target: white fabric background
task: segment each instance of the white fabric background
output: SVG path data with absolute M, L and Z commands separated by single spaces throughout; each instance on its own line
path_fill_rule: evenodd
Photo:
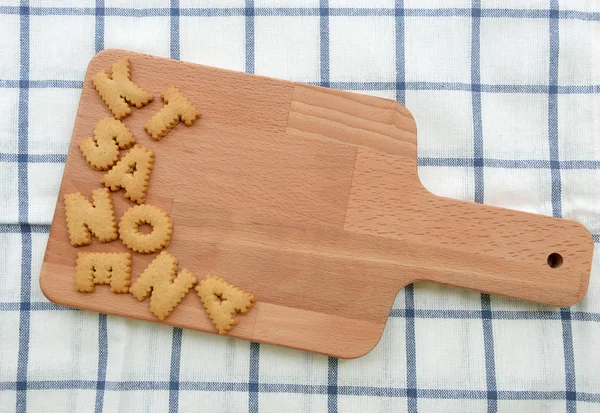
M 39 290 L 38 278 L 87 62 L 101 48 L 121 48 L 242 71 L 351 90 L 402 101 L 414 115 L 418 124 L 419 174 L 426 188 L 446 196 L 579 220 L 600 240 L 600 4 L 592 1 L 409 0 L 322 0 L 132 1 L 0 1 L 0 411 L 65 412 L 203 411 L 218 412 L 390 412 L 481 412 L 600 412 L 600 256 L 595 254 L 588 296 L 572 309 L 560 309 L 441 286 L 420 283 L 399 293 L 380 344 L 365 357 L 350 361 L 248 342 L 60 307 L 48 303 Z

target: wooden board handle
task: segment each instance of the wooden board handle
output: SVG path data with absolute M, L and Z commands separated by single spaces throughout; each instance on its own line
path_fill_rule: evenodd
M 443 240 L 435 250 L 429 249 L 430 253 L 438 256 L 431 264 L 426 264 L 430 271 L 426 274 L 422 274 L 416 279 L 425 280 L 558 306 L 570 306 L 580 301 L 587 292 L 593 248 L 593 237 L 584 227 L 576 222 L 469 203 L 437 198 L 438 208 L 446 206 L 452 211 L 455 206 L 463 211 L 460 216 L 453 216 L 451 212 L 444 213 L 446 225 L 440 225 L 437 237 Z M 465 230 L 470 232 L 470 239 L 465 242 Z M 471 227 L 468 222 L 470 213 L 473 213 Z
M 403 163 L 411 160 L 360 147 L 357 155 L 345 226 L 345 230 L 393 238 L 407 242 L 406 250 L 397 252 L 405 256 L 404 261 L 415 268 L 414 280 L 426 280 L 559 306 L 573 305 L 582 299 L 587 290 L 593 250 L 593 238 L 583 225 L 572 221 L 440 197 L 428 192 L 418 180 L 412 181 L 404 177 L 412 169 Z

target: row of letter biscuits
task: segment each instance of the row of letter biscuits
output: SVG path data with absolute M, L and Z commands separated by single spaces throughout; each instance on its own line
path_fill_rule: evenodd
M 130 78 L 130 64 L 128 58 L 123 58 L 111 66 L 112 75 L 105 72 L 99 72 L 92 77 L 93 84 L 103 100 L 117 120 L 125 119 L 131 112 L 131 105 L 141 108 L 153 100 L 152 95 L 132 82 Z M 181 119 L 189 127 L 199 118 L 200 113 L 193 105 L 176 87 L 171 85 L 164 90 L 161 97 L 165 104 L 144 126 L 145 130 L 156 140 L 161 140 Z
M 77 246 L 90 245 L 92 241 L 92 235 L 96 236 L 103 243 L 114 241 L 119 236 L 125 245 L 132 250 L 141 253 L 148 253 L 157 252 L 168 246 L 172 233 L 172 220 L 161 208 L 151 205 L 136 205 L 128 209 L 123 215 L 119 223 L 118 236 L 114 207 L 110 193 L 106 188 L 92 191 L 92 203 L 80 193 L 66 194 L 64 198 L 67 226 L 72 245 Z M 137 227 L 146 223 L 153 227 L 152 233 L 146 234 L 139 231 Z
M 75 280 L 75 287 L 77 291 L 89 293 L 94 292 L 94 286 L 98 284 L 109 284 L 113 293 L 130 293 L 141 302 L 150 297 L 150 310 L 160 320 L 165 320 L 182 300 L 197 281 L 196 277 L 185 267 L 177 274 L 178 259 L 167 251 L 162 251 L 144 270 L 133 285 L 129 288 L 131 277 L 131 253 L 114 253 L 80 252 L 77 260 Z M 218 277 L 209 275 L 198 284 L 196 290 L 210 318 L 218 330 L 219 334 L 227 334 L 238 322 L 236 313 L 246 314 L 255 303 L 255 297 Z

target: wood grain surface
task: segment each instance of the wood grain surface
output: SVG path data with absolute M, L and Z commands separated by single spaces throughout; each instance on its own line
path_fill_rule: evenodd
M 155 95 L 154 101 L 123 119 L 138 142 L 154 150 L 156 159 L 146 203 L 163 207 L 174 220 L 174 232 L 168 251 L 200 279 L 209 274 L 217 275 L 255 295 L 257 304 L 229 334 L 235 337 L 347 358 L 359 357 L 372 349 L 380 339 L 397 291 L 415 280 L 425 280 L 560 306 L 576 304 L 587 292 L 593 246 L 592 237 L 582 225 L 574 222 L 434 196 L 423 187 L 417 176 L 416 124 L 406 108 L 395 101 L 298 84 L 118 50 L 106 50 L 93 57 L 87 72 L 40 279 L 43 292 L 51 301 L 69 306 L 157 322 L 146 301 L 139 302 L 129 294 L 112 294 L 107 286 L 96 286 L 94 294 L 78 293 L 74 288 L 74 270 L 77 251 L 128 251 L 120 240 L 101 245 L 96 238 L 91 245 L 78 248 L 70 246 L 65 220 L 63 195 L 78 191 L 89 198 L 104 174 L 89 167 L 78 149 L 78 142 L 92 135 L 97 121 L 111 114 L 92 86 L 91 77 L 126 55 L 130 58 L 132 81 Z M 164 103 L 157 97 L 170 84 L 175 84 L 203 115 L 191 128 L 180 123 L 160 141 L 153 141 L 142 127 Z M 191 290 L 164 324 L 216 333 L 197 295 Z M 133 254 L 132 276 L 134 280 L 157 254 Z M 112 193 L 118 219 L 131 204 L 120 191 Z M 547 260 L 552 253 L 562 256 L 562 266 L 552 269 Z

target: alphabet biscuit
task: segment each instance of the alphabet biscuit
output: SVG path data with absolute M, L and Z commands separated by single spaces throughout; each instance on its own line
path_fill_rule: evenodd
M 116 119 L 123 119 L 131 113 L 130 104 L 140 108 L 152 101 L 153 95 L 141 88 L 131 81 L 130 76 L 130 60 L 126 57 L 112 64 L 111 69 L 111 74 L 103 71 L 95 74 L 92 78 L 93 85 Z
M 134 251 L 141 253 L 148 253 L 157 252 L 168 246 L 172 233 L 172 221 L 165 211 L 158 207 L 151 205 L 143 204 L 145 205 L 136 205 L 127 210 L 123 215 L 119 223 L 119 234 L 121 239 L 126 246 Z M 140 232 L 137 228 L 143 224 L 150 224 L 153 228 L 152 232 L 148 234 Z
M 196 290 L 204 305 L 211 319 L 221 335 L 227 334 L 232 328 L 238 324 L 238 319 L 234 316 L 239 312 L 242 314 L 246 314 L 256 301 L 253 295 L 243 291 L 219 277 L 215 276 L 209 275 L 200 282 L 196 288 Z

